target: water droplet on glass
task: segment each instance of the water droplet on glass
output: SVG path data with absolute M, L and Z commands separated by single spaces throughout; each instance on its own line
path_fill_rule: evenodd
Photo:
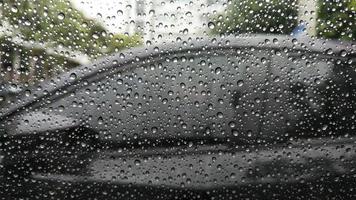
M 103 118 L 102 117 L 98 117 L 98 124 L 101 124 L 99 125 L 103 124 Z
M 232 122 L 229 122 L 229 126 L 232 128 L 234 128 L 236 125 L 234 121 L 230 121 Z
M 134 163 L 137 167 L 138 166 L 141 164 L 141 161 L 137 159 L 134 161 Z
M 209 22 L 208 25 L 208 26 L 210 29 L 214 29 L 215 28 L 215 24 L 213 22 Z
M 239 134 L 237 130 L 233 130 L 232 132 L 233 136 L 237 137 Z
M 16 6 L 12 6 L 11 9 L 12 12 L 17 13 L 18 12 L 18 8 Z
M 64 20 L 65 18 L 65 14 L 63 13 L 59 13 L 57 16 L 59 20 Z
M 340 53 L 341 56 L 344 57 L 348 54 L 347 53 L 345 50 L 342 50 Z
M 315 78 L 314 81 L 314 83 L 319 84 L 321 83 L 321 80 L 319 78 Z
M 334 51 L 330 48 L 326 50 L 326 53 L 329 55 L 331 55 L 333 52 Z
M 75 78 L 76 80 L 77 76 L 75 73 L 71 73 L 70 75 L 70 79 L 74 80 Z
M 63 112 L 64 110 L 64 106 L 60 105 L 58 108 L 59 113 L 60 112 Z

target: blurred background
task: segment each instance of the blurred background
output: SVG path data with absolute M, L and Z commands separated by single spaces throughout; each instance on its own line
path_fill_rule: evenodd
M 21 90 L 24 86 L 28 86 L 79 65 L 89 63 L 98 58 L 128 48 L 135 46 L 174 42 L 181 37 L 222 36 L 244 34 L 291 34 L 297 37 L 315 37 L 336 40 L 356 40 L 356 0 L 333 0 L 329 1 L 321 0 L 189 0 L 100 0 L 0 0 L 0 65 L 1 73 L 0 80 L 1 86 L 0 93 L 15 93 Z M 4 95 L 0 95 L 0 101 L 4 99 Z

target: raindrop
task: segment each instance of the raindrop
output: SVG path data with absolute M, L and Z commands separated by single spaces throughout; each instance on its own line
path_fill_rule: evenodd
M 209 22 L 208 25 L 208 26 L 210 29 L 214 29 L 215 28 L 215 24 L 213 22 Z
M 241 87 L 242 87 L 244 83 L 243 80 L 238 80 L 237 83 L 238 86 Z
M 348 54 L 347 53 L 345 50 L 342 50 L 340 53 L 341 56 L 344 57 Z
M 250 137 L 252 137 L 252 131 L 250 130 L 247 131 L 247 136 Z
M 229 122 L 229 126 L 232 128 L 234 128 L 236 125 L 234 121 L 230 121 L 232 122 Z
M 137 159 L 134 161 L 134 163 L 137 167 L 138 166 L 141 164 L 141 161 Z
M 98 34 L 94 34 L 91 36 L 95 39 L 98 39 L 99 37 L 99 35 Z
M 71 73 L 70 75 L 70 79 L 73 80 L 77 78 L 77 75 L 75 73 Z
M 239 135 L 237 130 L 233 130 L 232 132 L 233 136 L 237 137 Z
M 38 56 L 34 56 L 32 57 L 34 61 L 40 60 L 39 59 L 39 57 Z
M 17 13 L 18 12 L 18 8 L 16 6 L 12 6 L 11 9 L 12 12 Z
M 123 15 L 123 11 L 122 10 L 118 10 L 117 13 L 120 17 L 121 16 Z
M 326 50 L 326 53 L 329 55 L 331 55 L 333 52 L 331 48 L 330 48 Z
M 168 100 L 167 98 L 164 98 L 162 101 L 163 104 L 167 104 Z
M 255 102 L 258 103 L 262 102 L 261 101 L 259 98 L 255 98 Z
M 319 84 L 321 83 L 321 80 L 319 78 L 315 78 L 314 81 L 314 83 Z
M 25 90 L 25 94 L 27 97 L 31 95 L 31 91 L 29 90 Z
M 58 111 L 61 112 L 63 112 L 65 108 L 63 107 L 65 106 L 61 105 L 58 107 Z
M 60 12 L 57 16 L 59 20 L 64 20 L 65 18 L 65 14 L 61 12 L 61 14 Z
M 275 82 L 279 82 L 280 81 L 280 77 L 278 76 L 277 76 L 272 80 Z
M 103 118 L 101 116 L 97 118 L 99 119 L 97 121 L 99 122 L 97 123 L 101 125 L 102 123 L 103 125 Z

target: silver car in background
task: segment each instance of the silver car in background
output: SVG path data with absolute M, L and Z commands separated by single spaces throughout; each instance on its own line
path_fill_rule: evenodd
M 31 197 L 45 198 L 47 194 L 54 198 L 77 199 L 111 199 L 119 197 L 123 199 L 146 199 L 150 196 L 156 199 L 243 198 L 281 198 L 290 196 L 301 197 L 306 194 L 331 196 L 342 193 L 352 199 L 355 183 L 356 71 L 356 51 L 355 44 L 285 36 L 252 35 L 239 37 L 213 38 L 191 38 L 179 41 L 175 44 L 132 49 L 102 59 L 92 64 L 79 67 L 57 77 L 26 90 L 14 103 L 4 106 L 0 112 L 2 137 L 1 147 L 4 153 L 3 166 L 3 184 L 13 184 L 16 191 L 2 191 L 2 196 Z M 33 183 L 37 185 L 31 189 L 25 186 Z M 283 193 L 287 187 L 292 194 Z

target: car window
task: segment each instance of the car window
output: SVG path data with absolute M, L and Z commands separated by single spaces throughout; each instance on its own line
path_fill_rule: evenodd
M 297 52 L 291 52 L 275 51 L 271 56 L 271 65 L 269 69 L 269 87 L 264 98 L 266 102 L 264 106 L 265 111 L 265 117 L 268 121 L 264 121 L 265 126 L 263 131 L 280 138 L 280 140 L 288 141 L 290 139 L 302 137 L 310 138 L 314 134 L 314 130 L 306 130 L 308 133 L 295 134 L 295 130 L 304 125 L 298 124 L 303 118 L 317 113 L 322 106 L 322 97 L 318 95 L 318 88 L 327 81 L 332 74 L 332 70 L 334 67 L 334 62 L 328 58 L 319 53 Z
M 350 64 L 350 60 L 339 57 L 330 57 L 318 54 L 307 54 L 301 53 L 288 55 L 280 53 L 281 54 L 272 56 L 273 63 L 275 63 L 272 73 L 270 89 L 268 98 L 270 101 L 266 108 L 270 110 L 271 122 L 267 125 L 272 131 L 279 121 L 284 121 L 285 135 L 292 138 L 313 138 L 343 136 L 346 134 L 351 134 L 346 127 L 352 127 L 353 122 L 351 117 L 353 112 L 350 110 L 346 111 L 346 107 L 351 108 L 354 100 L 352 93 L 354 86 L 354 76 L 351 69 L 354 68 L 354 64 Z M 342 118 L 343 123 L 337 124 L 333 124 L 337 121 L 331 119 L 337 116 Z M 340 106 L 336 106 L 330 103 L 337 98 L 339 102 L 343 102 Z M 334 87 L 333 92 L 330 92 L 330 87 Z
M 318 58 L 316 61 L 310 64 L 306 63 L 306 66 L 310 67 L 314 72 L 310 71 L 311 76 L 309 80 L 304 79 L 298 81 L 292 82 L 290 89 L 292 98 L 290 100 L 298 117 L 292 130 L 291 133 L 300 137 L 314 137 L 318 138 L 329 137 L 352 137 L 354 134 L 352 130 L 354 125 L 353 117 L 355 113 L 353 109 L 355 99 L 354 94 L 355 75 L 354 70 L 355 65 L 349 62 L 349 60 L 340 58 Z M 338 103 L 334 104 L 337 99 Z
M 96 81 L 88 82 L 86 86 L 71 93 L 66 98 L 62 98 L 49 105 L 49 110 L 71 117 L 78 117 L 86 124 L 100 132 L 103 139 L 110 140 L 161 139 L 199 139 L 213 142 L 222 141 L 228 142 L 237 139 L 249 144 L 255 136 L 253 132 L 257 133 L 256 127 L 259 127 L 258 118 L 262 110 L 260 101 L 263 92 L 262 83 L 266 81 L 267 73 L 262 70 L 262 64 L 268 51 L 260 50 L 251 53 L 244 49 L 236 49 L 234 50 L 213 50 L 207 54 L 202 52 L 192 53 L 183 53 L 166 57 L 147 64 L 135 64 L 133 69 L 108 75 Z

